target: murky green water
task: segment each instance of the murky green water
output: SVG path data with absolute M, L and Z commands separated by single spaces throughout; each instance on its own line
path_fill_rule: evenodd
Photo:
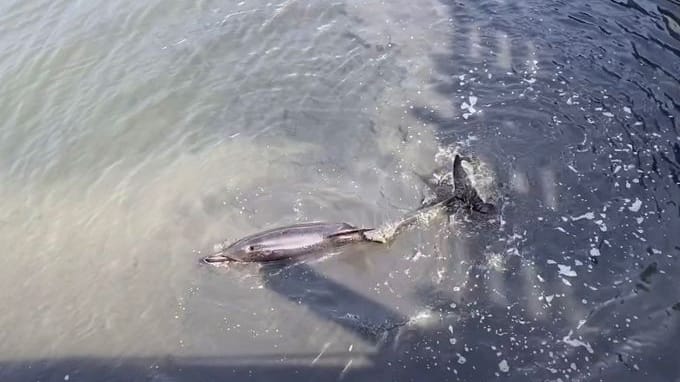
M 490 380 L 499 376 L 516 380 L 675 380 L 680 374 L 673 360 L 678 350 L 678 239 L 680 147 L 678 136 L 679 8 L 674 2 L 514 3 L 495 1 L 452 3 L 312 2 L 50 2 L 9 1 L 0 6 L 0 238 L 4 250 L 0 262 L 0 374 L 2 381 L 123 380 L 357 380 Z M 198 258 L 215 243 L 281 225 L 310 220 L 342 221 L 371 227 L 398 217 L 419 204 L 427 188 L 413 173 L 427 174 L 445 163 L 454 149 L 479 158 L 478 182 L 494 181 L 489 191 L 500 197 L 501 213 L 495 221 L 456 219 L 404 234 L 389 248 L 363 248 L 288 268 L 248 266 L 217 270 L 198 265 Z

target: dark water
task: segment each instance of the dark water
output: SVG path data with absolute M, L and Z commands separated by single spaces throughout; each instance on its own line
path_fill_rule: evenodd
M 475 134 L 470 150 L 492 162 L 507 191 L 501 242 L 490 231 L 479 236 L 485 245 L 477 256 L 500 252 L 513 269 L 500 277 L 490 270 L 476 270 L 476 299 L 457 305 L 474 319 L 465 321 L 458 343 L 467 348 L 465 365 L 456 365 L 460 380 L 489 380 L 500 374 L 515 380 L 678 380 L 680 369 L 675 362 L 680 328 L 678 283 L 680 247 L 674 233 L 678 231 L 680 142 L 678 131 L 680 55 L 678 37 L 678 3 L 612 2 L 590 3 L 559 2 L 516 5 L 492 3 L 452 3 L 452 19 L 463 34 L 477 36 L 479 59 L 463 50 L 469 39 L 453 40 L 453 55 L 438 57 L 438 72 L 455 76 L 437 84 L 439 90 L 459 102 L 472 93 L 479 98 L 481 114 L 467 119 L 443 117 L 422 107 L 419 117 L 437 124 L 442 135 L 452 140 Z M 414 346 L 421 355 L 429 345 L 439 357 L 450 348 L 433 345 L 439 337 Z M 505 359 L 511 368 L 506 374 L 494 366 Z M 498 60 L 505 61 L 505 71 L 493 66 Z M 442 358 L 420 363 L 431 366 Z M 442 291 L 444 305 L 451 296 Z
M 114 127 L 78 130 L 88 94 L 70 109 L 51 99 L 39 113 L 75 135 L 44 134 L 19 146 L 22 125 L 39 132 L 48 127 L 25 111 L 35 94 L 22 81 L 4 89 L 5 95 L 27 87 L 13 102 L 24 109 L 7 123 L 3 134 L 5 214 L 0 219 L 11 254 L 4 258 L 4 307 L 1 381 L 168 381 L 269 380 L 520 381 L 680 381 L 680 134 L 680 3 L 630 1 L 542 2 L 471 1 L 410 5 L 289 3 L 248 13 L 225 11 L 230 5 L 146 9 L 131 21 L 143 44 L 121 63 L 133 74 L 128 94 L 116 87 L 113 71 L 99 81 L 96 71 L 86 78 L 109 92 L 91 112 Z M 407 233 L 389 248 L 357 248 L 348 253 L 298 265 L 213 269 L 198 266 L 191 250 L 268 227 L 308 219 L 344 220 L 363 225 L 376 225 L 416 205 L 424 187 L 408 174 L 432 168 L 434 154 L 450 147 L 480 159 L 502 210 L 496 219 L 456 216 L 454 222 Z M 17 67 L 24 57 L 1 60 L 3 75 L 31 76 Z M 33 263 L 36 236 L 55 260 Z M 113 36 L 120 24 L 83 23 Z M 157 98 L 165 78 L 173 92 Z M 164 14 L 164 27 L 154 27 L 155 14 Z M 30 19 L 31 9 L 13 14 Z M 135 80 L 156 79 L 136 88 Z M 174 73 L 168 78 L 159 75 L 160 68 Z M 135 103 L 134 93 L 151 104 Z M 111 200 L 92 196 L 112 192 Z M 90 176 L 96 186 L 80 185 Z
M 439 125 L 441 134 L 453 140 L 473 134 L 479 138 L 471 144 L 471 150 L 492 162 L 507 191 L 501 242 L 489 232 L 483 234 L 484 248 L 477 254 L 502 253 L 513 270 L 499 277 L 489 270 L 477 270 L 476 299 L 457 306 L 475 319 L 465 321 L 458 343 L 468 347 L 465 365 L 455 365 L 461 380 L 488 380 L 500 375 L 516 380 L 678 380 L 680 371 L 675 361 L 680 327 L 678 283 L 680 247 L 674 233 L 678 231 L 680 142 L 678 135 L 680 47 L 678 40 L 678 3 L 610 2 L 585 4 L 572 2 L 516 5 L 492 3 L 452 3 L 452 18 L 464 34 L 477 36 L 479 59 L 475 59 L 463 48 L 470 40 L 454 38 L 452 51 L 461 53 L 437 58 L 439 73 L 465 76 L 438 83 L 438 89 L 460 102 L 472 93 L 479 98 L 481 114 L 467 119 L 442 117 L 422 107 L 418 115 Z M 504 358 L 511 367 L 507 374 L 494 367 Z M 420 355 L 436 339 L 415 347 Z M 498 60 L 505 60 L 506 71 L 493 66 Z M 436 355 L 444 352 L 441 346 L 432 346 Z

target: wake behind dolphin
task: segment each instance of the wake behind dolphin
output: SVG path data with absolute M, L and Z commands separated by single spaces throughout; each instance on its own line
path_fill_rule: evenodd
M 490 213 L 495 209 L 492 204 L 484 202 L 472 185 L 462 165 L 462 157 L 456 155 L 453 164 L 453 192 L 443 192 L 441 187 L 436 187 L 437 198 L 406 215 L 396 222 L 385 224 L 378 228 L 359 228 L 347 223 L 310 222 L 272 229 L 245 237 L 227 246 L 221 246 L 216 253 L 203 259 L 204 262 L 212 264 L 228 262 L 268 262 L 296 258 L 339 248 L 348 244 L 361 242 L 388 243 L 405 229 L 421 222 L 425 223 L 443 211 L 451 211 L 461 208 L 472 210 L 482 213 Z

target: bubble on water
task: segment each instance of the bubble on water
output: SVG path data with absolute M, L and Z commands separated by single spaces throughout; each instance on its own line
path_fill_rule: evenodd
M 509 366 L 506 360 L 502 360 L 498 365 L 501 372 L 503 372 L 507 373 L 509 370 Z
M 628 209 L 633 212 L 638 212 L 640 209 L 642 205 L 642 201 L 638 198 L 636 197 L 635 201 L 633 203 Z
M 460 364 L 465 364 L 466 362 L 466 358 L 459 353 L 457 353 L 455 354 L 459 357 L 458 358 L 457 362 Z
M 559 269 L 558 273 L 565 276 L 570 277 L 576 277 L 577 273 L 571 269 L 571 266 L 559 264 L 557 264 L 557 265 Z

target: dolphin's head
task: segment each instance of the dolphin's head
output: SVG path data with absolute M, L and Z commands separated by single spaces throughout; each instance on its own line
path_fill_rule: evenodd
M 213 251 L 213 255 L 208 256 L 203 258 L 202 261 L 209 264 L 221 263 L 233 261 L 238 261 L 239 249 L 238 242 L 228 246 L 227 247 L 226 243 L 219 243 L 214 246 Z
M 205 263 L 210 264 L 228 262 L 233 260 L 223 254 L 219 253 L 221 254 L 214 254 L 210 256 L 205 257 L 201 260 Z
M 247 259 L 261 255 L 267 252 L 255 244 L 246 240 L 242 240 L 225 247 L 225 244 L 219 244 L 215 246 L 213 255 L 203 258 L 203 262 L 211 264 L 229 262 L 237 262 L 248 261 Z

